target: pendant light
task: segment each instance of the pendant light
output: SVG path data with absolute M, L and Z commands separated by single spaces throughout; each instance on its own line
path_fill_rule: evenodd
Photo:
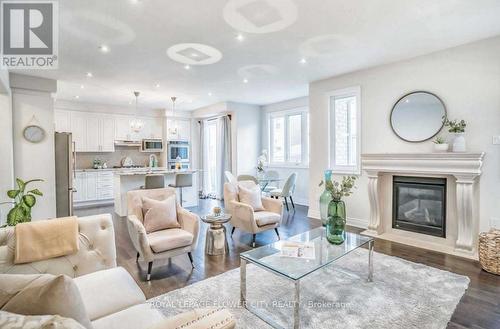
M 141 131 L 144 125 L 143 121 L 139 119 L 137 115 L 138 113 L 138 98 L 141 92 L 135 91 L 133 93 L 135 97 L 135 115 L 134 119 L 130 121 L 130 126 L 133 131 L 137 133 Z
M 175 103 L 177 98 L 174 96 L 172 96 L 171 99 L 173 104 L 172 107 L 172 126 L 174 127 L 169 128 L 169 134 L 173 135 L 177 135 L 177 130 L 178 132 L 177 125 L 177 121 L 175 117 Z

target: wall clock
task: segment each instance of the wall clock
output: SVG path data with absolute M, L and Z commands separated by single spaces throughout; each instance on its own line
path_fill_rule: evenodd
M 42 141 L 45 137 L 46 134 L 44 129 L 42 127 L 35 125 L 27 125 L 23 131 L 23 137 L 28 141 L 32 143 L 38 143 Z

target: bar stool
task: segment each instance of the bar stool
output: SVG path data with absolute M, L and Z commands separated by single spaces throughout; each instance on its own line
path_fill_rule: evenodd
M 149 174 L 145 176 L 145 184 L 144 189 L 153 189 L 164 188 L 165 186 L 165 176 L 162 174 Z
M 175 176 L 175 180 L 173 184 L 170 184 L 167 186 L 180 189 L 180 205 L 182 206 L 183 197 L 182 196 L 182 188 L 185 187 L 191 187 L 192 185 L 192 174 L 186 174 L 176 173 Z

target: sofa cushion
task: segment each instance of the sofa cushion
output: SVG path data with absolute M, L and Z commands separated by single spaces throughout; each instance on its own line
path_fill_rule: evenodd
M 147 235 L 149 244 L 154 253 L 158 253 L 182 247 L 190 245 L 193 241 L 193 236 L 190 232 L 180 229 L 169 229 L 151 233 Z
M 86 329 L 82 325 L 73 319 L 69 318 L 65 318 L 58 315 L 24 315 L 1 311 L 0 312 L 0 328 L 19 329 Z
M 211 309 L 207 308 L 205 309 L 197 309 L 185 312 L 166 319 L 158 323 L 149 329 L 175 329 L 179 328 L 188 329 L 204 329 L 208 328 L 227 329 L 234 329 L 236 324 L 232 315 L 228 310 L 222 309 Z
M 109 269 L 88 274 L 75 278 L 74 280 L 80 292 L 89 317 L 93 321 L 97 319 L 122 310 L 134 305 L 144 302 L 146 299 L 143 293 L 131 276 L 124 268 L 120 267 Z
M 88 329 L 92 328 L 85 306 L 80 293 L 73 280 L 67 276 L 63 275 L 55 276 L 50 274 L 36 275 L 16 275 L 2 274 L 0 277 L 0 304 L 1 310 L 14 313 L 26 315 L 44 315 L 57 314 L 61 316 L 71 318 L 77 321 Z
M 258 185 L 254 184 L 251 186 L 244 186 L 243 184 L 239 184 L 239 188 L 238 197 L 240 202 L 248 205 L 252 207 L 254 211 L 261 211 L 265 210 L 262 204 L 261 197 L 261 190 Z
M 145 197 L 143 197 L 143 209 L 144 223 L 143 223 L 147 233 L 149 233 L 161 230 L 173 228 L 180 228 L 181 226 L 177 220 L 176 203 L 176 199 L 174 194 L 161 201 L 156 200 Z
M 165 318 L 158 310 L 154 308 L 148 303 L 144 303 L 130 307 L 118 312 L 99 319 L 93 322 L 94 329 L 149 329 L 155 324 L 160 322 Z M 173 327 L 168 329 L 174 329 Z
M 280 222 L 281 216 L 278 214 L 271 212 L 265 211 L 261 211 L 259 212 L 255 212 L 254 215 L 254 219 L 256 220 L 257 226 L 261 227 L 264 226 L 269 225 L 276 224 Z

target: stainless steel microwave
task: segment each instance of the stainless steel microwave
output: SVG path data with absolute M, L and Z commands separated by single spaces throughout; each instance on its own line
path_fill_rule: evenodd
M 190 150 L 189 142 L 181 141 L 170 141 L 168 145 L 168 162 L 189 162 L 190 160 L 190 153 L 189 148 Z
M 141 145 L 141 151 L 144 152 L 162 152 L 163 150 L 163 143 L 162 139 L 143 139 Z

